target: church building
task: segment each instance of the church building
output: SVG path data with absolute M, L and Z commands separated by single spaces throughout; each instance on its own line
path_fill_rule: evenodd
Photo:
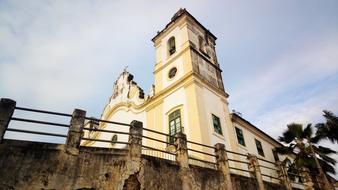
M 129 123 L 133 120 L 140 120 L 145 128 L 168 134 L 173 136 L 179 132 L 185 133 L 188 140 L 212 146 L 218 143 L 223 143 L 228 150 L 241 153 L 251 153 L 272 162 L 278 161 L 278 155 L 274 154 L 273 149 L 281 144 L 243 118 L 237 113 L 230 113 L 228 106 L 228 95 L 225 91 L 221 73 L 222 69 L 218 62 L 215 47 L 217 38 L 185 9 L 180 9 L 172 18 L 162 31 L 158 32 L 152 40 L 155 48 L 156 61 L 153 72 L 155 80 L 148 96 L 134 81 L 134 76 L 125 70 L 120 75 L 114 84 L 113 93 L 103 111 L 101 119 L 105 120 Z M 126 145 L 114 143 L 114 141 L 128 141 L 128 135 L 96 132 L 86 132 L 85 137 L 111 140 L 112 143 L 85 141 L 82 145 L 105 147 L 120 148 Z M 144 139 L 142 144 L 164 150 L 171 150 L 169 146 Z M 117 130 L 117 126 L 105 123 L 96 124 L 90 121 L 87 125 L 91 125 L 100 129 Z M 143 131 L 145 135 L 173 143 L 173 138 L 167 138 Z M 197 146 L 192 148 L 207 152 L 213 151 Z M 118 130 L 129 132 L 128 127 L 118 126 Z M 204 159 L 203 155 L 193 154 L 188 156 Z

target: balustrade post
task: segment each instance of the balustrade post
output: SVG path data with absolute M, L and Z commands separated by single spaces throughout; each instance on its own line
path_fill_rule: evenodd
M 139 121 L 134 120 L 130 123 L 129 134 L 129 156 L 131 161 L 137 163 L 139 163 L 141 159 L 142 143 L 143 127 L 143 123 Z
M 175 144 L 177 152 L 176 156 L 176 160 L 178 163 L 180 167 L 179 175 L 182 183 L 182 190 L 190 190 L 191 188 L 191 181 L 189 178 L 189 162 L 188 158 L 187 141 L 186 135 L 182 132 L 180 132 L 176 134 L 176 137 Z
M 66 142 L 66 151 L 74 155 L 78 155 L 79 151 L 79 147 L 81 142 L 81 137 L 82 139 L 84 125 L 86 113 L 86 111 L 78 109 L 75 109 L 73 112 L 72 117 L 70 122 L 70 126 Z
M 228 159 L 225 147 L 225 145 L 220 143 L 216 143 L 218 144 L 215 144 L 215 150 L 217 169 L 223 174 L 224 180 L 223 184 L 222 182 L 219 188 L 221 190 L 233 190 L 232 185 L 230 171 Z
M 265 190 L 265 189 L 262 176 L 261 173 L 260 167 L 258 161 L 257 156 L 250 154 L 248 154 L 247 159 L 248 159 L 250 163 L 249 164 L 249 169 L 251 172 L 251 173 L 256 180 L 258 185 L 258 189 L 261 190 Z
M 0 143 L 2 143 L 4 136 L 5 133 L 7 129 L 11 118 L 13 114 L 15 109 L 16 103 L 15 101 L 10 99 L 2 98 L 0 101 Z
M 313 189 L 313 185 L 314 185 L 312 181 L 312 179 L 308 168 L 302 167 L 300 170 L 300 174 L 302 181 L 302 182 L 304 186 L 305 190 L 311 190 Z
M 290 180 L 288 177 L 288 173 L 287 173 L 286 169 L 281 161 L 277 161 L 276 164 L 278 169 L 277 174 L 278 172 L 278 177 L 280 180 L 280 184 L 284 186 L 286 190 L 292 190 L 292 188 Z

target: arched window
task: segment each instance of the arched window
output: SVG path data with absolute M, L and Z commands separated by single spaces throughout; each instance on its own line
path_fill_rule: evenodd
M 200 36 L 198 37 L 199 41 L 199 47 L 200 51 L 203 51 L 204 53 L 205 49 L 205 41 L 202 36 Z
M 183 128 L 181 124 L 181 114 L 179 109 L 174 111 L 168 116 L 169 122 L 169 135 L 171 136 L 175 136 L 177 133 L 182 131 L 183 133 Z M 170 137 L 169 140 L 170 143 L 174 143 L 174 138 Z
M 176 52 L 175 37 L 171 37 L 168 41 L 168 47 L 169 55 L 171 55 L 175 53 Z

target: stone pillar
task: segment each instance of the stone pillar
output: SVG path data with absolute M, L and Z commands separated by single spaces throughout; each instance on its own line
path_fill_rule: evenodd
M 189 178 L 189 163 L 188 156 L 187 143 L 187 139 L 185 134 L 181 132 L 180 132 L 176 134 L 176 137 L 175 144 L 177 152 L 176 156 L 176 160 L 178 163 L 180 167 L 179 175 L 182 183 L 182 190 L 188 190 L 192 189 L 191 185 L 191 181 Z
M 305 190 L 312 190 L 313 188 L 313 184 L 312 179 L 310 174 L 309 169 L 308 169 L 304 167 L 303 166 L 300 170 L 300 174 Z
M 231 190 L 233 189 L 232 186 L 230 172 L 229 164 L 227 155 L 225 147 L 225 145 L 220 143 L 218 143 L 215 145 L 215 149 L 216 161 L 218 170 L 222 173 L 224 178 L 224 182 L 221 182 L 221 184 L 219 187 L 220 190 Z
M 70 128 L 68 132 L 68 136 L 66 142 L 66 151 L 71 154 L 76 155 L 78 155 L 79 151 L 80 141 L 81 143 L 81 138 L 83 134 L 83 130 L 85 119 L 86 111 L 78 109 L 75 109 L 73 112 L 72 117 L 70 123 Z
M 286 169 L 281 161 L 280 161 L 276 162 L 276 164 L 278 169 L 277 174 L 278 172 L 278 177 L 280 180 L 280 184 L 284 186 L 285 188 L 285 190 L 292 190 L 292 188 L 290 180 L 288 177 L 288 175 Z
M 139 163 L 141 159 L 142 142 L 143 128 L 143 123 L 139 121 L 133 120 L 130 125 L 131 125 L 129 131 L 130 135 L 129 133 L 129 157 L 132 162 L 136 162 Z
M 4 135 L 7 129 L 11 118 L 13 114 L 15 109 L 16 103 L 15 101 L 10 99 L 2 98 L 0 101 L 0 143 L 2 143 Z
M 254 178 L 256 178 L 258 186 L 258 189 L 261 190 L 265 190 L 265 189 L 262 176 L 261 174 L 260 167 L 258 161 L 257 156 L 250 154 L 248 154 L 247 159 L 248 159 L 250 163 L 249 165 L 249 169 L 251 172 Z

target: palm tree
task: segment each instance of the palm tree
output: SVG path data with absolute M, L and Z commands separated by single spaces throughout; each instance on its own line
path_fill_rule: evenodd
M 308 168 L 312 172 L 318 172 L 319 174 L 330 173 L 335 174 L 335 170 L 333 166 L 335 165 L 336 161 L 330 157 L 329 158 L 328 154 L 337 153 L 329 148 L 314 145 L 311 143 L 316 142 L 316 138 L 313 135 L 311 124 L 308 124 L 303 130 L 303 125 L 301 124 L 292 123 L 292 124 L 287 125 L 287 130 L 283 132 L 282 136 L 279 137 L 279 141 L 286 144 L 288 146 L 276 148 L 276 151 L 281 154 L 294 154 L 295 158 L 293 162 L 296 167 L 299 168 L 304 167 Z
M 315 125 L 316 129 L 317 127 L 316 136 L 314 140 L 318 142 L 319 141 L 323 139 L 327 139 L 331 141 L 333 143 L 338 143 L 338 117 L 333 114 L 332 112 L 324 110 L 324 114 L 323 116 L 325 117 L 326 121 L 325 123 L 319 123 Z

